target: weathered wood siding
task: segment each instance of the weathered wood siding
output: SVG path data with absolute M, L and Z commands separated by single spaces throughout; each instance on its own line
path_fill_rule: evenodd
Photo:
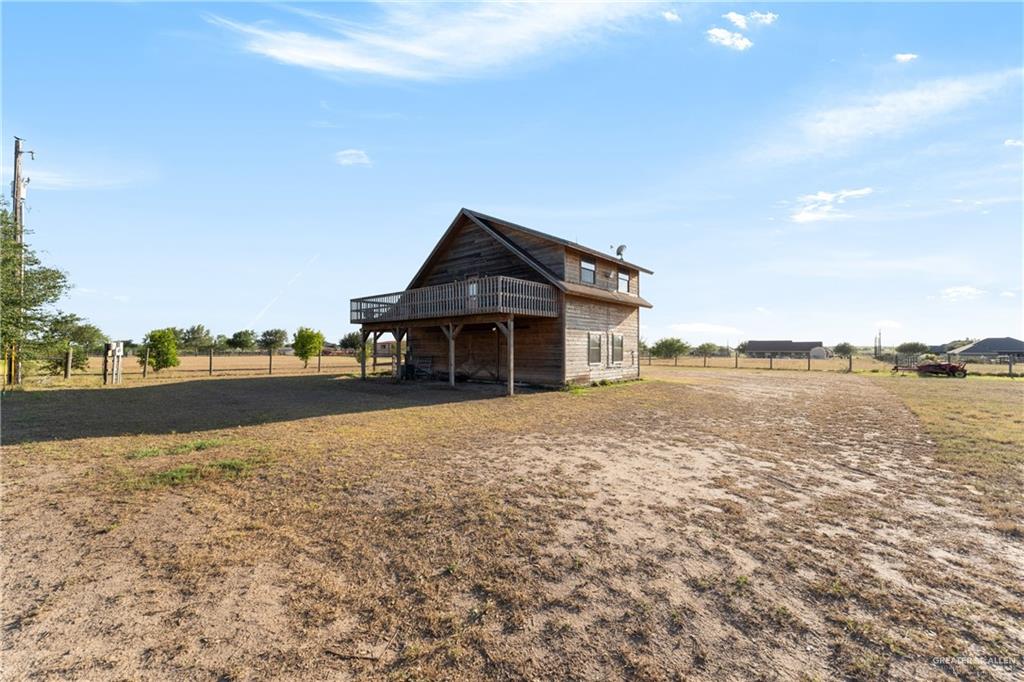
M 589 383 L 603 379 L 612 380 L 631 379 L 639 376 L 638 337 L 639 312 L 637 308 L 599 302 L 574 296 L 566 296 L 564 300 L 565 336 L 565 383 Z M 602 334 L 602 355 L 600 364 L 591 365 L 588 361 L 588 335 L 592 332 Z M 621 363 L 611 363 L 611 337 L 613 333 L 623 335 L 623 359 Z
M 596 268 L 596 286 L 605 289 L 617 290 L 617 273 L 621 270 L 628 272 L 630 278 L 629 285 L 629 293 L 639 296 L 639 272 L 633 269 L 618 265 L 611 261 L 599 259 L 567 248 L 565 254 L 564 277 L 565 281 L 573 283 L 581 283 L 581 260 L 589 260 L 595 262 Z
M 517 382 L 550 386 L 562 385 L 562 361 L 563 349 L 561 320 L 557 318 L 515 318 L 515 378 Z M 491 324 L 465 326 L 456 338 L 455 349 L 455 365 L 457 377 L 481 380 L 503 381 L 507 379 L 507 343 L 503 334 Z M 439 376 L 446 377 L 448 370 L 448 341 L 439 327 L 410 328 L 410 355 L 417 357 L 430 357 L 432 370 Z
M 505 227 L 497 223 L 491 223 L 490 226 L 520 248 L 525 251 L 559 278 L 564 278 L 565 270 L 565 247 L 560 244 Z
M 478 226 L 464 217 L 452 238 L 435 257 L 416 285 L 420 287 L 446 283 L 475 276 L 496 275 L 505 275 L 538 282 L 548 282 L 539 273 Z

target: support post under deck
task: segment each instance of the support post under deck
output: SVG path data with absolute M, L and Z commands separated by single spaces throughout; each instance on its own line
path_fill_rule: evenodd
M 511 396 L 514 395 L 514 318 L 510 315 L 506 323 L 499 322 L 495 323 L 505 336 L 507 340 L 508 354 L 508 359 L 507 395 Z
M 369 334 L 367 331 L 361 331 L 361 343 L 359 351 L 361 375 L 361 380 L 366 380 L 366 344 Z

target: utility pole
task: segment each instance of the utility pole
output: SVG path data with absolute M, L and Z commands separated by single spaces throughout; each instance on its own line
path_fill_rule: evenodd
M 15 240 L 19 261 L 18 270 L 19 306 L 23 306 L 24 288 L 24 206 L 28 180 L 22 178 L 22 155 L 27 152 L 34 161 L 34 151 L 25 152 L 22 147 L 23 139 L 15 136 L 13 174 L 11 190 L 12 208 L 15 233 Z M 5 381 L 9 384 L 22 384 L 22 365 L 19 346 L 15 343 L 6 349 Z M 19 317 L 23 311 L 19 309 Z

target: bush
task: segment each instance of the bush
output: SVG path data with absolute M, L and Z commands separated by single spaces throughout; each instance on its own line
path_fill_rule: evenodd
M 294 336 L 293 347 L 296 356 L 304 361 L 304 366 L 308 368 L 308 362 L 310 358 L 319 354 L 323 349 L 325 338 L 322 332 L 313 330 L 309 328 L 300 327 Z
M 180 362 L 177 352 L 178 346 L 175 330 L 169 328 L 152 331 L 148 333 L 137 351 L 139 364 L 144 366 L 146 362 L 146 350 L 149 350 L 149 366 L 158 372 L 162 369 L 178 366 Z

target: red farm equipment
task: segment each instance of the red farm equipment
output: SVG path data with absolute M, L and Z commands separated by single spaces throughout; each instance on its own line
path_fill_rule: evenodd
M 965 363 L 957 363 L 928 362 L 924 363 L 909 365 L 897 365 L 893 367 L 892 373 L 903 372 L 915 372 L 920 376 L 946 376 L 950 377 L 963 378 L 967 376 L 967 372 L 965 368 Z

